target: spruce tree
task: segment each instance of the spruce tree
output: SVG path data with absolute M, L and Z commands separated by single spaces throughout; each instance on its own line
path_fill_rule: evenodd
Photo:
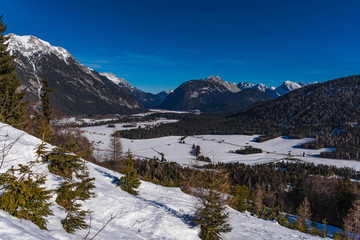
M 221 233 L 231 232 L 231 228 L 227 221 L 229 214 L 226 210 L 226 205 L 222 198 L 220 193 L 216 191 L 211 187 L 208 191 L 204 191 L 198 196 L 200 205 L 197 209 L 195 213 L 195 222 L 199 224 L 200 230 L 199 237 L 204 240 L 216 240 L 221 239 Z
M 15 70 L 16 70 L 15 56 L 11 56 L 9 51 L 7 49 L 8 44 L 4 43 L 9 39 L 4 35 L 7 26 L 3 22 L 3 16 L 0 16 L 0 121 L 21 129 L 25 127 L 26 119 L 27 115 L 26 104 L 22 101 L 25 94 L 18 92 L 18 89 L 21 85 L 21 80 L 19 79 Z
M 199 237 L 204 240 L 217 240 L 222 239 L 220 234 L 230 232 L 232 229 L 228 223 L 227 224 L 229 214 L 226 210 L 225 200 L 222 195 L 217 189 L 226 190 L 228 183 L 228 173 L 221 168 L 204 171 L 209 177 L 209 185 L 208 189 L 203 189 L 195 193 L 197 195 L 198 201 L 194 215 L 194 221 L 199 224 L 200 230 Z
M 121 177 L 118 182 L 119 185 L 121 189 L 131 194 L 136 195 L 139 193 L 135 190 L 141 185 L 137 171 L 134 166 L 135 163 L 132 156 L 130 152 L 128 152 L 127 155 L 123 161 L 124 161 L 124 166 L 122 170 L 120 172 L 126 175 L 122 177 Z
M 19 169 L 10 168 L 7 172 L 0 174 L 0 186 L 4 191 L 0 198 L 0 209 L 1 209 L 16 217 L 29 220 L 36 224 L 41 229 L 46 229 L 47 221 L 45 217 L 52 215 L 52 211 L 49 209 L 51 204 L 47 202 L 51 197 L 50 192 L 41 186 L 45 183 L 45 176 L 40 176 L 34 177 L 28 166 L 19 165 Z M 16 178 L 16 172 L 22 174 L 27 173 L 27 177 L 23 179 Z
M 85 210 L 81 209 L 82 205 L 79 201 L 85 201 L 95 194 L 91 190 L 95 188 L 94 181 L 96 179 L 88 177 L 90 176 L 84 161 L 80 159 L 77 155 L 69 153 L 75 150 L 77 146 L 69 144 L 66 149 L 56 148 L 52 152 L 45 156 L 44 161 L 49 163 L 48 167 L 49 171 L 64 178 L 62 185 L 56 190 L 57 194 L 56 203 L 62 207 L 63 207 L 66 213 L 66 217 L 61 222 L 65 230 L 70 233 L 74 233 L 76 230 L 88 228 L 89 227 L 85 220 L 89 210 Z
M 41 95 L 41 115 L 44 120 L 48 123 L 50 124 L 51 116 L 52 110 L 51 112 L 50 103 L 50 98 L 49 93 L 53 91 L 53 90 L 49 85 L 48 78 L 47 80 L 46 76 L 42 82 Z
M 235 195 L 232 203 L 232 207 L 236 210 L 241 212 L 245 212 L 247 210 L 248 206 L 247 201 L 249 198 L 250 192 L 246 185 L 241 185 L 243 186 L 237 185 L 235 187 Z

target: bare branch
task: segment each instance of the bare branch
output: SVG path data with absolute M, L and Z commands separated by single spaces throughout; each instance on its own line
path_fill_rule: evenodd
M 110 221 L 112 221 L 117 215 L 118 214 L 112 215 L 114 214 L 110 214 L 110 218 L 107 222 L 103 224 L 102 228 L 91 238 L 89 239 L 92 240 L 106 227 Z M 82 239 L 85 240 L 86 240 L 86 238 L 89 234 L 89 233 Z
M 89 228 L 87 233 L 82 240 L 86 240 L 90 233 L 92 224 L 92 215 L 90 215 L 90 219 Z
M 5 141 L 4 141 L 2 149 L 0 149 L 1 158 L 0 161 L 0 169 L 2 168 L 5 158 L 8 156 L 10 151 L 15 144 L 15 143 L 19 141 L 19 139 L 25 135 L 25 133 L 22 133 L 13 141 L 11 143 L 7 144 L 8 136 L 9 135 L 5 135 Z
M 37 152 L 37 156 L 35 160 L 28 168 L 19 179 L 20 182 L 24 179 L 25 175 L 29 173 L 30 169 L 37 163 L 41 155 L 41 153 L 42 149 L 40 148 L 43 148 L 45 143 L 44 141 L 45 137 L 45 133 L 44 132 L 42 138 L 42 142 L 39 146 Z

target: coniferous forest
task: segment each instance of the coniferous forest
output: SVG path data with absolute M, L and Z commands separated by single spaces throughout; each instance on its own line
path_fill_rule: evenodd
M 211 115 L 189 116 L 176 123 L 168 124 L 159 126 L 152 129 L 139 129 L 122 131 L 121 135 L 126 138 L 140 139 L 167 136 L 172 135 L 185 136 L 209 134 L 262 134 L 264 140 L 269 139 L 283 135 L 295 138 L 311 137 L 315 138 L 314 142 L 302 145 L 305 148 L 313 148 L 317 149 L 322 147 L 337 148 L 331 153 L 322 153 L 321 157 L 358 160 L 360 157 L 360 128 L 358 121 L 360 118 L 360 75 L 338 79 L 319 84 L 314 84 L 297 90 L 284 95 L 274 100 L 256 104 L 239 112 L 222 115 Z

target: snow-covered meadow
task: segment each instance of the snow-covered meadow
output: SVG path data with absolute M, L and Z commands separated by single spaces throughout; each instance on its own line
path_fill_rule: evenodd
M 130 150 L 133 155 L 142 158 L 150 158 L 157 157 L 161 160 L 161 153 L 163 153 L 166 160 L 172 162 L 176 162 L 183 165 L 204 164 L 203 162 L 196 161 L 193 149 L 192 148 L 193 144 L 200 146 L 202 155 L 209 157 L 213 162 L 222 162 L 226 163 L 233 162 L 239 162 L 252 165 L 277 161 L 287 159 L 298 159 L 305 162 L 311 162 L 317 164 L 333 165 L 339 167 L 350 167 L 360 171 L 360 162 L 356 161 L 328 159 L 318 157 L 322 151 L 330 151 L 334 150 L 325 148 L 316 150 L 310 149 L 303 149 L 299 146 L 303 143 L 314 140 L 310 138 L 298 139 L 290 139 L 286 137 L 280 137 L 259 143 L 254 140 L 260 135 L 201 135 L 199 136 L 189 136 L 184 139 L 184 143 L 180 143 L 181 136 L 169 136 L 165 137 L 141 140 L 121 139 L 124 151 Z M 110 148 L 110 141 L 111 135 L 115 130 L 128 129 L 123 127 L 125 124 L 115 124 L 117 128 L 109 128 L 106 126 L 85 127 L 81 129 L 87 138 L 94 143 L 95 151 L 95 155 L 100 158 L 106 156 Z M 264 153 L 245 155 L 230 153 L 229 151 L 243 148 L 246 146 L 251 146 L 262 149 Z M 136 123 L 144 125 L 149 123 Z
M 182 240 L 199 239 L 197 235 L 199 229 L 191 220 L 191 214 L 193 213 L 196 200 L 191 196 L 181 192 L 179 188 L 169 188 L 142 181 L 138 196 L 134 196 L 123 191 L 114 184 L 114 181 L 122 175 L 90 163 L 86 163 L 91 177 L 95 178 L 95 196 L 83 204 L 83 209 L 90 209 L 92 218 L 91 228 L 89 237 L 93 236 L 111 216 L 117 215 L 95 239 L 177 239 Z M 87 230 L 78 231 L 74 235 L 66 233 L 63 229 L 60 222 L 65 213 L 55 203 L 55 194 L 50 200 L 53 204 L 51 208 L 55 216 L 48 216 L 48 230 L 41 230 L 30 221 L 13 217 L 0 209 L 0 239 L 82 239 L 87 234 Z M 232 232 L 225 234 L 223 239 L 320 239 L 320 238 L 282 227 L 275 222 L 267 221 L 253 217 L 248 214 L 243 214 L 228 208 L 230 215 L 230 223 L 233 228 Z M 0 172 L 4 172 L 13 165 L 24 164 L 35 159 L 35 149 L 41 142 L 40 140 L 4 124 L 0 124 L 0 146 L 7 146 L 17 139 L 5 158 Z M 49 173 L 46 165 L 38 162 L 32 170 L 36 173 L 46 175 L 46 182 L 45 187 L 52 191 L 61 184 L 61 177 Z

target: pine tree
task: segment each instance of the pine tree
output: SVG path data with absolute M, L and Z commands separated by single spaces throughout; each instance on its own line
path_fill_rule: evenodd
M 360 200 L 355 200 L 351 208 L 348 212 L 344 220 L 344 225 L 343 223 L 344 229 L 345 231 L 349 233 L 354 235 L 354 239 L 358 239 L 358 238 L 360 235 Z
M 197 209 L 194 215 L 196 224 L 197 222 L 201 229 L 199 235 L 200 238 L 204 240 L 216 240 L 221 239 L 220 233 L 230 232 L 231 228 L 227 221 L 229 214 L 226 210 L 226 207 L 220 193 L 215 191 L 212 187 L 208 190 L 201 193 L 198 197 L 200 206 Z
M 17 91 L 21 84 L 21 80 L 17 77 L 16 70 L 15 56 L 11 56 L 9 51 L 7 49 L 8 44 L 4 43 L 9 39 L 3 35 L 7 26 L 3 22 L 3 16 L 0 16 L 0 121 L 21 129 L 25 126 L 27 115 L 26 104 L 22 101 L 25 94 Z
M 45 176 L 39 176 L 34 178 L 32 173 L 28 166 L 19 165 L 19 169 L 10 168 L 6 173 L 0 173 L 0 185 L 4 191 L 0 198 L 0 209 L 1 209 L 16 217 L 29 220 L 38 225 L 40 229 L 46 229 L 47 220 L 44 218 L 52 214 L 50 208 L 51 204 L 46 201 L 51 198 L 50 191 L 40 186 L 45 183 Z M 23 179 L 19 179 L 14 175 L 17 170 L 20 174 L 27 173 L 27 177 Z
M 73 154 L 67 149 L 59 148 L 55 148 L 51 153 L 47 154 L 43 160 L 45 162 L 51 163 L 48 166 L 49 171 L 52 173 L 63 177 L 72 179 L 73 175 L 73 174 L 78 175 L 80 170 L 82 170 L 83 162 L 77 155 Z
M 80 183 L 71 179 L 66 179 L 62 184 L 57 191 L 58 195 L 56 199 L 57 203 L 64 208 L 67 214 L 65 218 L 61 222 L 64 228 L 67 232 L 72 233 L 79 229 L 84 229 L 88 228 L 88 224 L 84 221 L 86 217 L 90 210 L 82 210 L 81 208 L 82 204 L 77 201 L 84 201 L 91 197 L 94 193 L 90 191 L 95 187 L 93 183 L 94 178 L 89 178 L 88 173 L 89 172 L 85 172 L 81 179 Z
M 323 218 L 322 225 L 323 223 L 323 227 L 321 231 L 320 232 L 320 236 L 324 238 L 327 237 L 329 233 L 328 232 L 327 227 L 326 227 L 328 223 L 325 218 L 324 220 Z
M 57 194 L 56 203 L 62 207 L 63 207 L 67 215 L 61 222 L 65 230 L 70 233 L 74 233 L 76 230 L 88 228 L 88 224 L 86 224 L 85 219 L 90 210 L 81 210 L 82 205 L 78 201 L 84 201 L 90 198 L 94 194 L 91 190 L 95 188 L 94 181 L 96 179 L 89 177 L 89 173 L 85 164 L 77 155 L 69 153 L 77 149 L 77 144 L 69 144 L 66 149 L 56 148 L 52 152 L 45 156 L 44 161 L 49 163 L 48 167 L 49 171 L 64 178 L 62 185 L 56 190 Z
M 278 215 L 277 218 L 278 223 L 282 226 L 288 227 L 289 226 L 289 222 L 288 219 L 284 213 L 284 212 L 281 211 Z
M 50 98 L 49 93 L 53 91 L 53 90 L 49 85 L 48 79 L 45 77 L 42 83 L 41 94 L 41 115 L 44 120 L 48 123 L 50 124 L 51 116 L 52 110 L 51 112 L 50 102 Z
M 249 198 L 250 192 L 246 185 L 241 185 L 243 186 L 237 185 L 236 184 L 235 189 L 234 198 L 232 202 L 232 207 L 236 210 L 241 212 L 245 212 L 247 210 L 248 206 L 247 201 Z
M 139 193 L 135 190 L 141 185 L 137 171 L 134 166 L 135 163 L 132 156 L 130 152 L 128 152 L 127 155 L 123 161 L 124 161 L 123 165 L 124 165 L 120 172 L 124 174 L 126 176 L 121 177 L 118 182 L 119 185 L 121 189 L 131 194 L 136 195 Z
M 228 173 L 219 167 L 218 169 L 213 169 L 205 171 L 210 178 L 209 187 L 210 188 L 201 190 L 196 193 L 198 200 L 198 205 L 196 206 L 196 210 L 194 214 L 194 221 L 199 224 L 200 230 L 199 237 L 204 240 L 215 240 L 222 239 L 221 236 L 222 233 L 230 232 L 232 229 L 227 221 L 229 214 L 226 210 L 225 200 L 223 198 L 220 192 L 214 189 L 222 188 L 222 190 L 227 189 L 228 181 Z

